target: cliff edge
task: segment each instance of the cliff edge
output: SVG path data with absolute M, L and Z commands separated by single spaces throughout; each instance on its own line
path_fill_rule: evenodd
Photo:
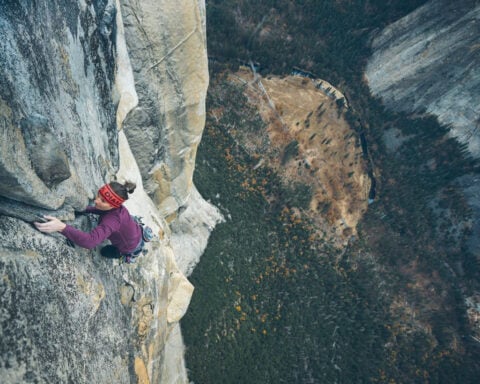
M 381 99 L 390 110 L 419 114 L 426 113 L 436 116 L 440 123 L 450 128 L 450 134 L 467 148 L 466 154 L 478 159 L 480 155 L 479 115 L 480 111 L 480 70 L 477 64 L 480 60 L 480 4 L 473 0 L 464 0 L 453 2 L 442 0 L 432 0 L 410 14 L 395 22 L 373 36 L 372 43 L 373 54 L 368 63 L 365 75 L 372 93 Z M 470 212 L 464 224 L 471 230 L 464 243 L 465 247 L 462 252 L 472 254 L 478 263 L 480 259 L 480 241 L 477 235 L 480 230 L 480 211 L 478 200 L 480 193 L 480 183 L 476 174 L 472 173 L 458 178 L 452 183 L 461 193 L 468 204 Z M 479 298 L 476 293 L 464 298 L 469 320 L 477 342 L 480 340 L 479 307 Z M 394 129 L 389 129 L 384 134 L 385 143 L 391 152 L 407 138 Z
M 475 157 L 480 157 L 480 136 L 478 132 L 480 107 L 480 69 L 472 63 L 478 63 L 480 59 L 479 39 L 480 5 L 474 0 L 464 0 L 452 2 L 445 0 L 433 0 L 376 34 L 372 40 L 373 53 L 366 68 L 366 78 L 373 94 L 381 98 L 386 106 L 396 111 L 415 112 L 426 112 L 438 117 L 440 123 L 451 126 L 451 134 L 467 145 L 470 151 Z
M 183 383 L 188 382 L 183 356 L 183 343 L 178 322 L 187 309 L 193 289 L 185 275 L 202 252 L 210 231 L 221 218 L 217 210 L 200 197 L 192 182 L 196 149 L 203 129 L 208 78 L 205 42 L 204 1 L 182 3 L 154 2 L 53 0 L 48 2 L 5 2 L 0 12 L 1 49 L 0 84 L 0 129 L 2 133 L 0 160 L 0 292 L 0 335 L 0 375 L 3 383 Z M 132 214 L 141 215 L 158 235 L 135 264 L 124 264 L 101 257 L 97 249 L 91 251 L 73 246 L 60 234 L 48 235 L 38 232 L 32 225 L 36 215 L 51 214 L 87 232 L 96 225 L 94 217 L 77 214 L 91 203 L 99 186 L 115 178 L 137 182 L 137 190 L 125 204 Z M 196 213 L 195 218 L 188 216 L 193 208 Z

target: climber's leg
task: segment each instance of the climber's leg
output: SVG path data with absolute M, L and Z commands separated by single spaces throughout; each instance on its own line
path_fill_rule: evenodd
M 106 245 L 100 250 L 101 255 L 107 258 L 120 258 L 121 256 L 120 252 L 119 251 L 115 246 L 111 245 Z

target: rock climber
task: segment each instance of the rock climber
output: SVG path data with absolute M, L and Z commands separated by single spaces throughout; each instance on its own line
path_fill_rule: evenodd
M 101 249 L 102 256 L 109 258 L 118 258 L 125 257 L 126 262 L 130 262 L 143 250 L 144 242 L 142 236 L 142 229 L 138 223 L 132 217 L 127 209 L 123 204 L 128 198 L 129 194 L 133 193 L 136 187 L 135 183 L 125 182 L 123 185 L 115 181 L 105 185 L 100 188 L 94 201 L 95 206 L 87 206 L 85 213 L 99 214 L 99 221 L 97 226 L 93 230 L 88 233 L 77 229 L 52 216 L 44 215 L 46 222 L 34 222 L 35 227 L 42 232 L 48 233 L 59 232 L 69 239 L 69 240 L 83 248 L 92 249 L 106 240 L 110 240 L 111 245 L 107 245 Z

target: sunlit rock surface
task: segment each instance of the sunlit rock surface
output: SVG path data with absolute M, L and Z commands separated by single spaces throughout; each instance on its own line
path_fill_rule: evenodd
M 122 2 L 115 0 L 54 0 L 41 2 L 7 1 L 0 7 L 0 146 L 0 339 L 0 383 L 188 383 L 183 354 L 184 350 L 179 321 L 186 311 L 194 288 L 185 276 L 183 265 L 192 266 L 203 251 L 210 231 L 220 218 L 214 207 L 202 200 L 192 183 L 196 147 L 203 129 L 205 93 L 209 77 L 201 58 L 206 57 L 204 37 L 204 2 Z M 101 258 L 98 248 L 91 251 L 69 245 L 61 234 L 46 235 L 37 231 L 31 224 L 37 214 L 52 214 L 87 232 L 96 225 L 94 215 L 78 215 L 94 197 L 98 188 L 114 178 L 136 182 L 138 188 L 125 204 L 131 213 L 142 216 L 158 237 L 148 245 L 148 253 L 139 257 L 134 265 Z M 136 45 L 148 47 L 158 37 L 157 48 L 166 50 L 148 64 L 135 49 Z M 188 241 L 201 245 L 182 251 L 179 268 L 172 238 L 178 244 Z M 193 206 L 197 215 L 193 228 L 189 228 L 189 206 Z M 148 110 L 152 119 L 148 125 L 143 124 L 142 110 Z M 149 69 L 156 62 L 164 74 Z M 155 76 L 143 77 L 143 64 L 147 73 L 156 72 Z M 134 23 L 138 36 L 131 32 Z M 123 13 L 129 20 L 124 24 Z M 207 228 L 196 232 L 195 227 Z
M 386 106 L 398 111 L 417 112 L 424 111 L 436 115 L 441 123 L 452 126 L 452 134 L 468 145 L 469 149 L 476 157 L 480 156 L 480 91 L 480 69 L 478 65 L 480 61 L 480 4 L 474 0 L 449 1 L 445 0 L 432 0 L 417 10 L 387 27 L 373 38 L 372 44 L 373 54 L 367 65 L 366 77 L 373 94 L 383 99 Z
M 373 54 L 368 63 L 366 70 L 366 77 L 372 93 L 381 98 L 386 106 L 394 111 L 417 112 L 425 112 L 437 116 L 439 122 L 451 127 L 451 134 L 467 147 L 470 154 L 474 157 L 480 157 L 480 69 L 478 65 L 480 61 L 480 5 L 478 1 L 472 0 L 449 1 L 445 0 L 433 0 L 379 32 L 372 40 Z M 471 220 L 463 221 L 450 229 L 451 233 L 455 233 L 465 226 L 471 227 L 471 235 L 465 242 L 465 246 L 480 262 L 480 242 L 478 238 L 480 227 L 480 182 L 477 175 L 468 175 L 456 180 L 456 184 L 461 190 L 471 209 Z M 480 309 L 477 295 L 465 299 L 470 324 L 474 330 L 475 340 L 480 341 Z M 408 138 L 393 130 L 385 132 L 385 141 L 389 150 L 394 151 Z M 457 267 L 460 276 L 464 273 L 462 268 Z M 448 209 L 443 214 L 449 215 Z M 442 224 L 439 217 L 438 225 Z
M 210 233 L 218 223 L 225 220 L 219 210 L 204 200 L 196 189 L 193 188 L 189 197 L 177 220 L 171 223 L 171 227 L 172 233 L 170 243 L 175 254 L 175 258 L 178 266 L 182 273 L 188 276 L 192 273 L 195 266 L 199 261 L 204 249 L 206 248 L 208 237 Z
M 451 134 L 467 146 L 469 152 L 475 157 L 480 157 L 480 69 L 478 65 L 480 61 L 480 4 L 474 0 L 462 0 L 453 2 L 445 0 L 428 1 L 428 3 L 376 34 L 372 41 L 373 52 L 366 69 L 366 77 L 372 93 L 381 98 L 386 107 L 396 111 L 415 112 L 425 112 L 435 115 L 440 122 L 451 127 Z M 480 215 L 477 207 L 480 185 L 476 177 L 462 179 L 458 183 L 472 207 L 474 235 L 480 227 Z M 385 141 L 389 149 L 393 151 L 408 137 L 403 137 L 397 132 L 391 130 L 385 132 Z M 476 234 L 468 242 L 469 249 L 480 261 L 480 248 Z
M 190 1 L 148 0 L 139 1 L 122 0 L 122 12 L 125 23 L 125 34 L 135 78 L 135 84 L 139 98 L 138 106 L 130 114 L 124 124 L 125 129 L 146 184 L 146 188 L 163 214 L 171 214 L 186 202 L 192 182 L 196 151 L 205 122 L 205 100 L 208 82 L 204 4 L 203 0 Z
M 272 167 L 290 188 L 300 185 L 306 185 L 311 188 L 309 201 L 305 203 L 305 211 L 338 246 L 344 246 L 356 233 L 357 224 L 367 210 L 369 192 L 371 185 L 361 147 L 355 133 L 344 118 L 345 106 L 339 106 L 338 99 L 343 99 L 341 92 L 335 89 L 322 80 L 314 80 L 297 76 L 278 77 L 270 76 L 263 78 L 258 75 L 254 78 L 253 74 L 244 67 L 230 77 L 232 82 L 242 84 L 244 93 L 255 107 L 266 124 L 266 130 L 254 130 L 249 133 L 236 130 L 232 134 L 242 142 L 252 155 L 258 159 L 257 167 L 264 166 Z M 220 115 L 223 111 L 217 110 L 213 112 Z M 325 88 L 334 89 L 326 93 Z M 307 191 L 301 194 L 308 197 Z

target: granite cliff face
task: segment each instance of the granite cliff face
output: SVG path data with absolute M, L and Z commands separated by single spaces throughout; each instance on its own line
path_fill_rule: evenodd
M 373 54 L 368 63 L 365 74 L 372 93 L 380 98 L 387 107 L 395 111 L 403 111 L 409 113 L 426 113 L 436 116 L 439 122 L 450 127 L 450 134 L 466 146 L 470 155 L 478 159 L 480 155 L 479 115 L 480 111 L 480 70 L 478 66 L 480 59 L 480 4 L 474 0 L 464 0 L 452 2 L 445 0 L 432 0 L 405 17 L 399 20 L 373 36 L 372 43 Z M 471 229 L 471 236 L 465 240 L 465 248 L 480 261 L 480 242 L 478 236 L 480 229 L 480 183 L 477 174 L 470 174 L 457 179 L 454 184 L 468 203 L 471 216 L 462 222 Z M 465 298 L 470 322 L 477 341 L 480 334 L 478 294 Z M 394 151 L 408 139 L 394 129 L 388 129 L 384 135 L 388 150 Z
M 205 96 L 208 80 L 205 40 L 204 2 L 135 1 L 93 0 L 51 0 L 45 1 L 5 1 L 0 10 L 0 129 L 2 134 L 0 160 L 0 336 L 0 376 L 3 383 L 177 383 L 188 382 L 183 359 L 183 345 L 178 322 L 186 311 L 193 289 L 185 275 L 202 252 L 210 231 L 221 215 L 197 193 L 192 183 L 196 147 L 203 129 Z M 140 214 L 159 236 L 148 247 L 149 252 L 132 265 L 101 258 L 97 250 L 90 251 L 68 245 L 63 236 L 40 234 L 31 224 L 37 214 L 52 214 L 86 231 L 96 225 L 93 217 L 75 214 L 92 201 L 98 187 L 115 178 L 137 182 L 137 189 L 126 204 L 132 214 Z
M 480 4 L 474 0 L 464 0 L 453 2 L 442 0 L 433 0 L 372 36 L 372 45 L 373 53 L 368 63 L 365 75 L 372 93 L 382 99 L 383 103 L 392 110 L 414 113 L 427 113 L 436 116 L 439 122 L 450 127 L 450 134 L 466 145 L 469 153 L 476 158 L 480 158 L 480 119 L 480 70 L 477 64 L 480 60 Z M 480 184 L 476 175 L 464 177 L 457 183 L 469 202 L 473 214 L 472 229 L 473 236 L 467 240 L 468 249 L 480 260 L 480 242 L 476 235 L 480 229 L 480 211 L 478 207 L 478 197 L 480 193 Z M 404 139 L 392 129 L 385 132 L 385 141 L 389 147 L 394 141 L 401 143 Z
M 445 0 L 433 0 L 389 26 L 375 36 L 372 41 L 373 54 L 366 67 L 366 77 L 373 94 L 381 98 L 387 107 L 397 111 L 416 112 L 426 112 L 437 116 L 440 122 L 452 126 L 452 134 L 462 142 L 468 144 L 469 149 L 476 157 L 480 156 L 479 116 L 480 112 L 480 70 L 477 64 L 480 60 L 480 6 L 476 0 L 462 0 L 453 2 Z
M 184 205 L 189 194 L 195 162 L 196 149 L 200 140 L 205 121 L 205 100 L 208 83 L 204 1 L 139 1 L 122 0 L 122 11 L 124 15 L 126 39 L 134 73 L 136 89 L 139 96 L 139 104 L 130 114 L 125 122 L 126 133 L 138 163 L 148 191 L 163 214 L 171 214 Z

